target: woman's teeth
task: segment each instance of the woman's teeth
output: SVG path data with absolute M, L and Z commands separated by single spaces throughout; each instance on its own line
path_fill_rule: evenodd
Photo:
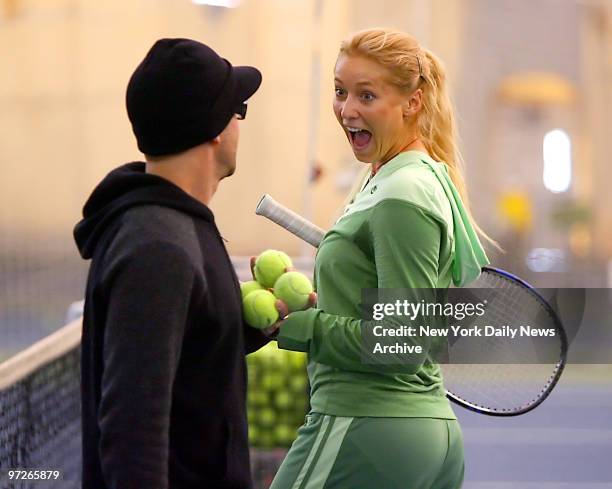
M 353 146 L 356 150 L 363 150 L 369 143 L 371 139 L 372 135 L 368 130 L 356 128 L 346 127 L 350 135 L 351 142 Z

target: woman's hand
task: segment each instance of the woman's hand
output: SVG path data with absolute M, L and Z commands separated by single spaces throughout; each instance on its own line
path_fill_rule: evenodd
M 262 330 L 263 334 L 274 339 L 277 336 L 278 332 L 284 321 L 289 314 L 289 310 L 287 304 L 280 299 L 277 299 L 275 304 L 276 308 L 279 313 L 279 320 L 271 326 Z M 313 291 L 309 295 L 309 299 L 307 305 L 301 310 L 305 310 L 315 306 L 317 302 L 317 293 Z M 254 270 L 256 259 L 255 255 L 250 258 L 250 264 L 253 280 L 256 280 Z M 295 270 L 294 266 L 285 268 L 285 273 L 291 271 Z
M 276 308 L 279 314 L 280 319 L 271 326 L 267 328 L 262 329 L 263 334 L 271 338 L 275 338 L 277 335 L 280 328 L 284 321 L 284 319 L 288 316 L 289 312 L 288 308 L 284 301 L 277 299 L 275 305 Z

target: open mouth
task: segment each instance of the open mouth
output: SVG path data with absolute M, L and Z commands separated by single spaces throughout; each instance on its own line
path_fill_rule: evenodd
M 358 128 L 346 127 L 349 137 L 351 143 L 355 151 L 363 151 L 369 144 L 372 138 L 372 134 L 367 130 Z

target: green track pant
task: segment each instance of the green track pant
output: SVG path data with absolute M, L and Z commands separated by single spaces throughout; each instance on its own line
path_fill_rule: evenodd
M 458 489 L 462 485 L 464 469 L 463 439 L 458 422 L 454 420 L 427 418 L 401 418 L 343 417 L 312 413 L 307 416 L 306 422 L 298 431 L 298 435 L 269 489 Z

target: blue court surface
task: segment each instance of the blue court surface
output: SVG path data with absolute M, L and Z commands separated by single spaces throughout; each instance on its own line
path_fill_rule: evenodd
M 570 365 L 548 399 L 533 411 L 521 416 L 509 418 L 496 418 L 473 413 L 459 407 L 454 408 L 463 428 L 466 454 L 466 472 L 464 489 L 612 489 L 612 369 L 608 366 Z

